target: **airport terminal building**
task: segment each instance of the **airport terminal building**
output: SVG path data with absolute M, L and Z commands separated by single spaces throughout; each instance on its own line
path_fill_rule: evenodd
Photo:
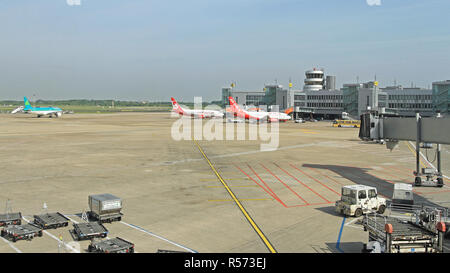
M 290 87 L 286 89 L 281 85 L 265 85 L 262 91 L 250 91 L 236 90 L 230 87 L 222 88 L 222 104 L 227 105 L 229 96 L 233 97 L 238 104 L 246 106 L 278 105 L 280 111 L 293 107 L 294 117 L 308 116 L 322 117 L 328 119 L 339 118 L 343 112 L 347 112 L 351 117 L 357 118 L 368 109 L 381 110 L 394 115 L 405 116 L 415 116 L 415 112 L 420 112 L 422 116 L 434 116 L 438 111 L 444 115 L 450 114 L 450 80 L 437 82 L 433 82 L 432 89 L 427 89 L 414 87 L 406 88 L 399 85 L 395 86 L 379 87 L 377 82 L 373 81 L 365 83 L 345 84 L 340 89 L 336 89 L 336 76 L 325 76 L 323 69 L 306 70 L 303 90 L 295 90 Z

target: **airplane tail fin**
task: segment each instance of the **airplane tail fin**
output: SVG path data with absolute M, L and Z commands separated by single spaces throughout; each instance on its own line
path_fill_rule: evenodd
M 229 99 L 230 107 L 233 112 L 235 112 L 239 110 L 239 107 L 233 98 L 230 95 Z
M 183 111 L 181 107 L 173 97 L 171 97 L 172 104 L 173 108 L 173 112 L 174 111 L 178 113 L 181 114 Z
M 29 101 L 25 96 L 24 99 L 24 110 L 28 110 L 33 108 L 32 107 Z
M 287 109 L 286 108 L 285 113 L 289 115 L 290 114 L 293 112 L 293 107 L 291 107 Z

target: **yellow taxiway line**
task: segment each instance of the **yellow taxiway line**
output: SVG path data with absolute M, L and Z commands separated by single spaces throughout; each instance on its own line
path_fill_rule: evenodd
M 406 141 L 407 146 L 411 152 L 412 152 L 415 157 L 416 155 L 416 151 L 413 149 L 411 147 L 408 141 Z M 423 163 L 422 159 L 419 160 L 423 167 L 426 168 L 428 167 Z
M 234 188 L 238 187 L 242 188 L 249 187 L 259 187 L 256 185 L 237 185 L 233 186 L 230 186 L 230 188 L 234 187 Z M 205 186 L 208 188 L 221 188 L 224 186 Z
M 265 245 L 269 250 L 272 253 L 277 253 L 277 252 L 270 242 L 255 222 L 235 195 L 225 181 L 218 172 L 213 165 L 206 155 L 201 147 L 195 139 L 194 142 L 212 170 L 223 185 L 243 214 L 252 227 L 259 236 Z
M 268 201 L 273 200 L 275 199 L 267 198 L 263 198 L 257 199 L 259 198 L 250 199 L 246 198 L 248 199 L 237 199 L 240 201 Z M 209 200 L 207 201 L 216 202 L 228 202 L 230 201 L 231 202 L 235 200 L 231 199 L 214 199 L 216 200 L 212 199 L 214 200 Z

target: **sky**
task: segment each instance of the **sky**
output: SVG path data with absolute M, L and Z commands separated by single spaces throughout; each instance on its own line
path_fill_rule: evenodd
M 221 88 L 236 82 L 236 90 L 262 90 L 264 85 L 276 83 L 287 86 L 291 78 L 295 89 L 303 89 L 304 71 L 314 67 L 325 68 L 325 74 L 337 76 L 337 87 L 345 83 L 355 83 L 358 76 L 360 82 L 374 80 L 375 75 L 381 86 L 400 84 L 406 87 L 413 85 L 428 88 L 433 81 L 450 79 L 450 0 L 256 0 L 0 0 L 0 100 L 12 99 L 19 100 L 25 95 L 35 99 L 100 99 L 168 101 L 172 95 L 182 101 L 193 101 L 194 96 L 202 96 L 205 101 L 220 100 Z

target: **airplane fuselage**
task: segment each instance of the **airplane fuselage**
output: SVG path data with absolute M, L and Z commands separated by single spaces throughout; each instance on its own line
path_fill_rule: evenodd
M 49 116 L 53 115 L 56 117 L 61 117 L 62 113 L 62 111 L 60 108 L 52 107 L 35 107 L 31 109 L 24 109 L 24 112 L 38 115 L 38 117 L 41 116 L 49 115 Z

